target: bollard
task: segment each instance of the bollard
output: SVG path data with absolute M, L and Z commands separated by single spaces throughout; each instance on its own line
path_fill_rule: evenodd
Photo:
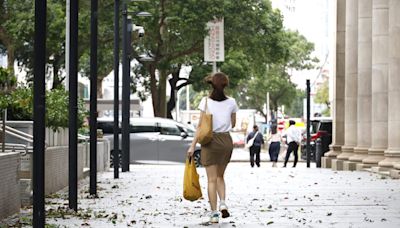
M 318 138 L 316 141 L 316 148 L 315 153 L 316 153 L 315 157 L 316 165 L 317 168 L 321 168 L 321 163 L 322 147 L 322 142 L 321 138 Z

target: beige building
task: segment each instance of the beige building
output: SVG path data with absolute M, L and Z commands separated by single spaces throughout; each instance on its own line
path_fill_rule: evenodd
M 366 170 L 390 175 L 395 178 L 399 178 L 400 172 L 400 0 L 337 0 L 336 58 L 334 85 L 333 118 L 333 141 L 329 151 L 322 160 L 323 167 L 338 170 Z

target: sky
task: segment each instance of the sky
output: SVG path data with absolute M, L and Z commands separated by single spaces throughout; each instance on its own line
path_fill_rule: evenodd
M 334 14 L 334 1 L 328 0 L 271 0 L 273 7 L 279 9 L 284 17 L 284 26 L 289 29 L 298 31 L 303 35 L 311 42 L 315 44 L 315 50 L 312 55 L 320 59 L 319 66 L 324 66 L 325 72 L 329 72 L 331 77 L 333 73 L 333 55 L 335 51 L 334 38 L 335 33 Z M 322 77 L 318 77 L 320 70 L 310 70 L 312 71 L 293 72 L 292 77 L 292 81 L 297 84 L 299 88 L 305 88 L 306 80 L 308 77 L 312 84 L 318 84 Z

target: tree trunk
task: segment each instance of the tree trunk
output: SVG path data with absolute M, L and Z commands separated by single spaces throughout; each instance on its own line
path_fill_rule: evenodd
M 172 112 L 172 111 L 176 106 L 176 91 L 175 93 L 176 87 L 176 83 L 174 86 L 170 81 L 171 88 L 170 92 L 170 96 L 169 100 L 167 104 L 167 118 L 172 119 L 173 119 Z
M 166 116 L 166 86 L 167 72 L 164 70 L 160 70 L 159 80 L 158 91 L 158 113 L 157 117 L 161 117 L 165 118 Z
M 13 45 L 7 45 L 7 68 L 10 69 L 12 74 L 14 74 L 14 69 L 15 53 L 15 49 Z
M 53 63 L 53 82 L 52 89 L 55 89 L 60 87 L 61 85 L 61 81 L 58 75 L 58 71 L 59 69 L 57 64 Z
M 102 85 L 104 77 L 100 78 L 102 79 L 98 78 L 97 81 L 97 98 L 103 98 L 102 87 Z
M 176 97 L 178 90 L 182 87 L 178 88 L 177 85 L 178 81 L 184 79 L 179 78 L 180 68 L 182 67 L 178 66 L 172 73 L 172 78 L 168 80 L 171 88 L 170 93 L 170 98 L 167 104 L 167 118 L 173 119 L 171 112 L 176 106 Z
M 266 114 L 263 112 L 260 113 L 264 116 L 265 120 L 265 123 L 268 123 L 268 111 L 267 109 L 267 114 Z
M 155 72 L 156 70 L 154 66 L 155 65 L 150 65 L 148 70 L 150 74 L 150 87 L 152 99 L 153 108 L 154 116 L 159 116 L 158 101 L 158 92 L 157 87 L 156 72 Z

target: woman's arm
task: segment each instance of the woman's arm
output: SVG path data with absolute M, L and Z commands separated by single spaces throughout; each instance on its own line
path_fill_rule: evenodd
M 234 128 L 236 124 L 236 113 L 232 113 L 231 116 L 231 122 L 232 128 Z

